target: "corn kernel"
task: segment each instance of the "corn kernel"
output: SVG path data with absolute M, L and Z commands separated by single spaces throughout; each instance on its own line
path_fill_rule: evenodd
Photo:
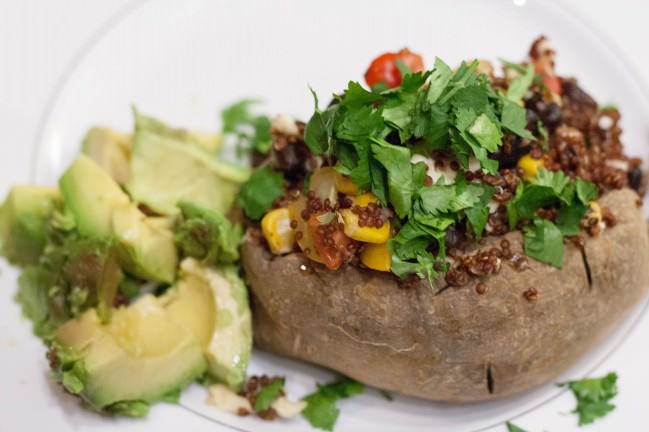
M 524 174 L 524 179 L 528 180 L 537 176 L 539 169 L 544 167 L 543 159 L 536 159 L 532 158 L 528 153 L 519 159 L 517 166 L 523 170 Z
M 384 243 L 390 238 L 390 224 L 387 220 L 380 228 L 365 226 L 361 227 L 359 224 L 359 216 L 353 213 L 351 209 L 344 209 L 340 212 L 343 219 L 344 227 L 344 233 L 349 237 L 355 240 L 370 243 Z M 371 203 L 377 203 L 378 199 L 372 193 L 366 193 L 354 198 L 354 205 L 365 207 Z
M 390 271 L 391 265 L 391 254 L 386 242 L 381 244 L 366 244 L 361 254 L 361 262 L 367 267 L 371 269 L 386 272 Z
M 341 193 L 351 195 L 357 195 L 359 191 L 358 186 L 354 183 L 347 177 L 337 172 L 336 174 L 335 181 L 336 189 Z
M 291 252 L 294 247 L 295 238 L 294 231 L 290 226 L 291 220 L 289 210 L 285 208 L 273 209 L 265 215 L 261 222 L 262 231 L 272 253 L 277 254 L 281 254 Z

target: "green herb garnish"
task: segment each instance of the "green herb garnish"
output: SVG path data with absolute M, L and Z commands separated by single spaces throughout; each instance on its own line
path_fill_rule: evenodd
M 262 153 L 267 153 L 272 143 L 271 136 L 271 122 L 268 117 L 261 115 L 255 115 L 250 111 L 251 106 L 259 102 L 254 100 L 242 100 L 228 107 L 222 111 L 221 116 L 223 124 L 223 132 L 231 134 L 237 137 L 237 148 L 241 150 L 252 149 Z
M 336 401 L 364 392 L 364 384 L 348 378 L 343 378 L 340 380 L 329 384 L 323 385 L 318 384 L 317 391 L 303 398 L 307 403 L 307 407 L 302 411 L 302 415 L 306 418 L 313 427 L 328 431 L 332 431 L 340 412 L 336 405 Z
M 257 394 L 254 408 L 256 412 L 264 411 L 270 408 L 272 403 L 276 400 L 283 388 L 285 384 L 285 378 L 278 378 L 273 381 L 269 384 L 261 389 Z
M 519 427 L 508 421 L 506 424 L 508 432 L 526 432 L 525 430 Z
M 242 186 L 236 201 L 242 208 L 248 217 L 256 220 L 260 219 L 271 206 L 274 200 L 278 197 L 284 194 L 284 179 L 282 174 L 268 167 L 265 167 L 253 173 L 250 179 Z
M 577 407 L 571 412 L 578 415 L 580 426 L 592 423 L 595 419 L 603 417 L 615 409 L 615 406 L 609 402 L 617 395 L 617 374 L 612 372 L 601 378 L 590 378 L 558 384 L 561 387 L 568 387 L 573 393 L 577 400 Z

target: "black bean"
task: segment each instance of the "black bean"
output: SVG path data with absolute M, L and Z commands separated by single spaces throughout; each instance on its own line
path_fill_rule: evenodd
M 638 191 L 642 187 L 643 181 L 643 175 L 642 171 L 639 166 L 636 166 L 627 174 L 628 176 L 629 185 L 635 190 Z
M 552 131 L 562 123 L 563 117 L 561 109 L 556 103 L 550 103 L 545 105 L 544 109 L 538 113 L 545 127 Z
M 527 129 L 531 131 L 534 135 L 538 135 L 538 124 L 539 118 L 536 112 L 530 109 L 526 109 L 526 115 Z

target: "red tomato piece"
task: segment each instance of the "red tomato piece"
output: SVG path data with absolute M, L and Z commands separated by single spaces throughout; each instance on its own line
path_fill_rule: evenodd
M 373 60 L 365 74 L 365 79 L 368 86 L 372 86 L 383 82 L 390 88 L 396 88 L 401 84 L 402 76 L 397 66 L 397 60 L 403 62 L 408 68 L 414 72 L 424 71 L 423 61 L 421 56 L 411 52 L 405 48 L 396 53 L 385 53 Z
M 324 225 L 318 220 L 318 215 L 312 215 L 307 222 L 307 226 L 315 247 L 327 268 L 334 270 L 338 269 L 343 263 L 346 253 L 347 247 L 352 241 L 344 234 L 342 226 L 335 220 L 328 224 Z

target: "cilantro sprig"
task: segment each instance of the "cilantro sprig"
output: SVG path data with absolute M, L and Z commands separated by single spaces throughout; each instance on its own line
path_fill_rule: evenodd
M 335 403 L 340 399 L 348 398 L 361 393 L 364 391 L 364 385 L 354 380 L 345 377 L 335 382 L 323 385 L 318 384 L 317 391 L 303 398 L 307 403 L 307 407 L 302 411 L 302 415 L 306 418 L 313 427 L 328 431 L 332 431 L 340 412 Z
M 256 115 L 251 112 L 251 107 L 259 101 L 246 99 L 229 106 L 222 111 L 221 116 L 223 124 L 223 132 L 234 135 L 237 140 L 237 148 L 241 151 L 252 149 L 265 154 L 270 149 L 271 143 L 271 121 L 267 116 L 261 115 Z
M 599 191 L 595 185 L 578 177 L 573 181 L 561 171 L 553 172 L 542 169 L 527 184 L 520 183 L 513 198 L 507 205 L 510 228 L 513 229 L 522 224 L 524 233 L 524 248 L 526 255 L 559 268 L 563 267 L 564 247 L 564 237 L 576 235 L 580 232 L 580 222 L 589 208 L 589 202 L 597 198 Z M 538 209 L 552 207 L 557 208 L 557 216 L 554 222 L 537 216 Z
M 560 387 L 567 387 L 572 391 L 577 401 L 577 407 L 571 412 L 578 415 L 579 419 L 579 426 L 591 423 L 597 419 L 605 416 L 616 408 L 610 402 L 617 394 L 617 374 L 612 372 L 601 378 L 588 378 L 559 384 Z

